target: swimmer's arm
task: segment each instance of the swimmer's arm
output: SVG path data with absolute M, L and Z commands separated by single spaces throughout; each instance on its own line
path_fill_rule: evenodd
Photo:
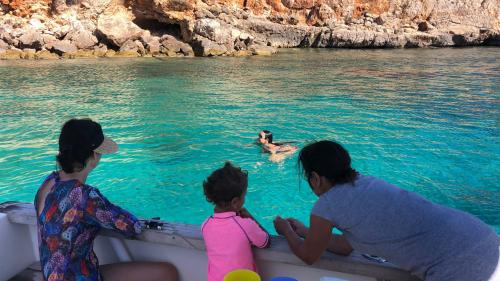
M 267 152 L 271 153 L 272 154 L 276 154 L 279 149 L 279 146 L 277 146 L 263 145 L 263 149 Z

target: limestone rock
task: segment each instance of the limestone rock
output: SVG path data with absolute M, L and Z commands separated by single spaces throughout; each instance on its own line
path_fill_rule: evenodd
M 214 5 L 210 5 L 209 8 L 209 12 L 214 16 L 218 16 L 221 12 L 222 14 L 222 10 L 220 6 L 221 5 L 216 4 Z
M 119 51 L 113 54 L 113 57 L 129 58 L 140 57 L 140 54 L 136 51 L 131 50 L 127 51 Z
M 124 43 L 130 40 L 136 40 L 140 38 L 144 31 L 133 22 L 123 17 L 117 16 L 101 15 L 98 20 L 97 31 L 100 37 L 117 47 L 121 47 Z
M 306 36 L 314 30 L 321 31 L 321 28 L 315 28 L 299 26 L 283 25 L 261 20 L 251 20 L 253 21 L 244 22 L 241 26 L 243 30 L 247 30 L 255 38 L 254 41 L 260 42 L 264 45 L 270 45 L 274 47 L 296 47 L 300 46 Z
M 160 52 L 161 43 L 157 37 L 153 37 L 155 38 L 152 38 L 146 42 L 145 41 L 145 45 L 147 52 L 153 55 L 158 55 Z
M 96 57 L 93 50 L 78 50 L 73 54 L 73 58 L 92 58 Z
M 450 34 L 457 35 L 466 35 L 475 33 L 479 31 L 477 27 L 465 25 L 455 24 L 450 26 L 449 26 L 446 28 Z
M 424 32 L 429 31 L 435 29 L 435 28 L 432 24 L 427 21 L 423 21 L 418 24 L 418 31 Z
M 161 47 L 160 45 L 161 52 L 170 56 L 176 56 L 179 54 L 181 54 L 185 56 L 192 56 L 194 55 L 193 48 L 188 44 L 180 41 L 176 38 L 170 35 L 165 35 L 160 38 Z
M 311 46 L 314 47 L 324 48 L 333 46 L 332 45 L 332 31 L 327 29 L 327 30 L 321 32 L 315 39 Z
M 0 59 L 5 60 L 13 60 L 20 59 L 24 57 L 24 53 L 21 50 L 13 48 L 12 49 L 4 50 L 0 51 Z
M 433 35 L 421 32 L 415 32 L 406 36 L 407 42 L 405 45 L 406 48 L 414 48 L 419 47 L 419 48 L 431 46 L 437 39 L 435 35 Z
M 99 56 L 113 53 L 105 48 L 95 48 L 100 43 L 106 45 L 115 50 L 123 49 L 118 55 L 166 55 L 173 56 L 192 55 L 194 51 L 185 41 L 193 45 L 196 55 L 246 55 L 253 45 L 280 47 L 332 47 L 364 48 L 435 47 L 483 45 L 498 45 L 500 29 L 498 21 L 500 10 L 497 0 L 340 0 L 266 0 L 244 1 L 222 0 L 151 0 L 125 1 L 127 8 L 122 1 L 101 0 L 59 1 L 40 2 L 24 1 L 18 11 L 13 5 L 14 0 L 6 0 L 10 13 L 0 16 L 0 50 L 15 47 L 40 50 L 44 49 L 53 50 L 57 40 L 68 40 L 79 50 L 88 50 Z M 166 34 L 172 34 L 174 39 L 158 39 Z M 25 14 L 26 18 L 14 15 Z
M 84 0 L 81 4 L 82 6 L 86 6 L 97 14 L 101 14 L 111 3 L 111 0 Z
M 0 33 L 0 39 L 4 41 L 6 43 L 11 46 L 16 46 L 19 44 L 19 40 L 15 38 L 10 33 L 10 31 L 4 31 Z
M 299 23 L 299 19 L 295 16 L 291 15 L 293 16 L 289 16 L 287 20 L 287 23 L 291 25 L 297 25 Z
M 485 40 L 485 45 L 494 46 L 500 46 L 500 31 L 496 30 L 489 30 L 486 35 L 487 36 Z
M 435 36 L 432 43 L 432 46 L 439 47 L 449 47 L 454 45 L 453 39 L 453 35 L 452 35 L 448 33 L 438 33 L 440 34 L 435 34 Z
M 31 18 L 29 21 L 30 29 L 33 30 L 45 30 L 46 28 L 46 27 L 40 20 L 40 19 L 35 18 Z
M 226 23 L 232 25 L 235 23 L 235 19 L 231 16 L 225 13 L 221 13 L 220 15 L 219 13 L 218 19 L 221 20 L 221 21 Z
M 53 31 L 53 35 L 58 39 L 63 39 L 70 30 L 70 26 L 68 25 L 59 25 L 61 26 L 57 26 L 51 31 Z
M 198 8 L 195 12 L 195 19 L 201 19 L 205 18 L 214 19 L 215 17 L 210 11 L 204 8 Z
M 222 24 L 218 21 L 213 19 L 202 19 L 196 21 L 194 27 L 194 33 L 202 36 L 218 44 L 224 44 L 231 41 L 231 30 L 226 24 Z
M 189 57 L 193 57 L 195 54 L 193 49 L 189 44 L 185 43 L 184 43 L 181 48 L 181 51 L 183 55 Z
M 281 0 L 282 4 L 286 7 L 290 9 L 295 9 L 299 10 L 304 9 L 310 9 L 315 5 L 315 1 L 313 0 Z
M 387 16 L 385 14 L 381 14 L 383 15 L 380 15 L 374 19 L 374 22 L 379 25 L 384 25 L 387 21 Z
M 40 50 L 44 44 L 43 38 L 41 33 L 37 31 L 30 31 L 26 33 L 19 37 L 19 47 L 24 48 L 31 48 L 35 49 Z
M 235 52 L 234 52 L 230 54 L 230 56 L 237 57 L 245 57 L 253 55 L 253 52 L 250 50 L 240 50 Z
M 139 55 L 144 55 L 146 52 L 144 47 L 140 41 L 138 40 L 127 40 L 121 47 L 119 51 L 121 57 L 122 56 L 126 56 L 128 55 L 133 56 L 138 56 L 134 53 L 136 53 Z M 127 55 L 123 55 L 126 54 L 128 54 Z
M 107 46 L 103 44 L 101 44 L 99 45 L 94 47 L 93 54 L 94 56 L 99 57 L 105 57 L 108 50 Z
M 67 10 L 68 8 L 68 7 L 65 0 L 53 0 L 52 3 L 51 7 L 51 11 L 55 14 L 60 14 Z
M 196 35 L 193 40 L 192 45 L 194 53 L 197 56 L 218 56 L 226 54 L 228 52 L 227 48 L 223 45 L 218 44 L 204 37 L 197 35 Z
M 163 0 L 160 2 L 160 6 L 162 10 L 173 11 L 178 12 L 191 11 L 194 9 L 195 5 L 195 1 L 191 0 Z
M 344 47 L 348 46 L 354 48 L 360 48 L 373 47 L 373 42 L 374 44 L 376 38 L 375 33 L 370 32 L 366 30 L 354 30 L 340 29 L 336 30 L 332 33 L 331 42 L 331 47 Z M 383 35 L 380 35 L 377 39 L 377 44 L 382 48 L 384 42 Z
M 1 39 L 0 40 L 0 50 L 4 50 L 8 49 L 9 45 Z
M 328 5 L 324 4 L 318 6 L 316 6 L 312 9 L 311 10 L 307 18 L 307 24 L 317 26 L 321 26 L 325 25 L 326 21 L 330 19 L 334 16 L 334 12 Z
M 77 49 L 78 50 L 76 46 L 71 43 L 71 41 L 67 40 L 61 40 L 63 41 L 58 41 L 52 44 L 52 51 L 57 54 L 62 56 L 62 55 L 66 54 L 70 55 L 76 53 Z
M 452 35 L 452 40 L 454 44 L 454 46 L 472 46 L 480 44 L 478 43 L 480 42 L 478 37 L 473 35 L 474 34 L 460 35 L 462 34 L 458 35 L 454 34 L 456 35 Z
M 285 22 L 285 18 L 283 16 L 274 14 L 273 15 L 269 15 L 267 18 L 268 20 L 272 22 L 281 24 Z
M 28 49 L 23 49 L 23 52 L 24 54 L 22 58 L 25 59 L 35 59 L 35 55 L 36 51 L 35 49 L 31 49 L 27 48 Z
M 248 46 L 248 44 L 243 40 L 237 39 L 236 41 L 235 39 L 234 46 L 234 50 L 238 51 L 247 50 Z
M 44 47 L 47 49 L 51 49 L 51 44 L 58 41 L 58 40 L 55 36 L 48 34 L 42 34 L 43 44 L 44 42 Z
M 38 51 L 35 55 L 35 59 L 44 60 L 55 60 L 61 58 L 56 54 L 49 52 L 51 51 L 45 50 L 40 50 L 42 51 Z
M 98 43 L 98 40 L 90 31 L 82 29 L 80 30 L 72 31 L 67 34 L 64 39 L 66 40 L 70 40 L 78 49 L 90 49 Z
M 114 50 L 107 50 L 106 54 L 105 52 L 105 57 L 114 57 L 116 53 Z
M 277 49 L 269 46 L 259 45 L 255 45 L 250 48 L 250 51 L 251 49 L 253 55 L 265 56 L 269 56 L 276 53 L 277 51 Z

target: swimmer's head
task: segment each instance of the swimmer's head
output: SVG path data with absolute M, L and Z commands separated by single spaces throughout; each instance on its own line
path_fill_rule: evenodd
M 269 143 L 273 143 L 273 136 L 271 132 L 267 130 L 264 130 L 259 133 L 259 142 L 264 144 Z

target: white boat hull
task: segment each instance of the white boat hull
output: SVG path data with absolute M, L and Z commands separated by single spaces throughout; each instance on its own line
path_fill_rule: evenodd
M 101 264 L 132 261 L 167 261 L 174 264 L 178 268 L 182 281 L 201 281 L 206 280 L 207 259 L 202 239 L 197 226 L 178 224 L 168 224 L 163 231 L 146 230 L 138 239 L 124 239 L 109 231 L 105 231 L 95 240 L 94 249 Z M 258 268 L 263 281 L 278 276 L 289 276 L 301 281 L 318 281 L 324 277 L 329 277 L 336 281 L 346 281 L 406 280 L 411 281 L 419 280 L 408 273 L 389 264 L 380 264 L 365 260 L 358 254 L 354 254 L 349 257 L 344 257 L 328 254 L 311 267 L 299 261 L 289 250 L 284 240 L 274 236 L 271 249 L 256 250 L 255 254 Z M 8 280 L 31 265 L 39 261 L 37 242 L 36 225 L 34 210 L 32 204 L 23 204 L 6 208 L 4 203 L 0 208 L 0 281 Z

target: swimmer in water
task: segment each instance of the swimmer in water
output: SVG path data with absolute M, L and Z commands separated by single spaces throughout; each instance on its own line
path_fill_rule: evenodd
M 297 147 L 283 142 L 281 143 L 277 143 L 273 142 L 273 136 L 271 132 L 267 130 L 262 130 L 259 134 L 258 142 L 262 147 L 264 151 L 271 154 L 270 160 L 274 162 L 278 162 L 283 161 L 285 157 L 294 153 L 297 149 Z

